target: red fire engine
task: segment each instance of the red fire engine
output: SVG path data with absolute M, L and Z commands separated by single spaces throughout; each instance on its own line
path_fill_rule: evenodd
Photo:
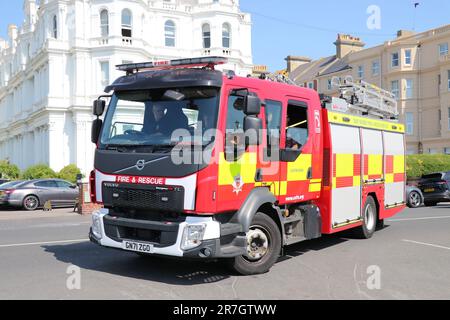
M 157 63 L 126 64 L 117 67 L 127 73 L 104 90 L 111 95 L 101 97 L 94 102 L 94 113 L 97 117 L 93 124 L 92 141 L 97 145 L 94 170 L 90 175 L 92 200 L 104 208 L 94 213 L 90 240 L 102 246 L 132 251 L 142 255 L 159 255 L 205 259 L 224 259 L 240 274 L 255 274 L 267 272 L 278 259 L 284 246 L 353 228 L 356 236 L 369 239 L 385 220 L 405 208 L 405 166 L 404 127 L 395 120 L 398 116 L 395 98 L 390 93 L 365 83 L 339 83 L 341 98 L 321 97 L 315 91 L 280 81 L 281 76 L 266 80 L 238 77 L 234 73 L 216 71 L 214 67 L 227 61 L 221 57 L 175 60 Z M 110 100 L 107 112 L 101 121 L 106 105 L 106 98 Z

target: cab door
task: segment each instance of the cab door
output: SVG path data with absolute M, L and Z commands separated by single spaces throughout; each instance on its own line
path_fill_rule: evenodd
M 281 169 L 281 180 L 280 184 L 287 183 L 286 192 L 280 202 L 289 204 L 307 201 L 317 199 L 320 194 L 321 188 L 321 175 L 318 171 L 320 164 L 318 157 L 313 157 L 313 153 L 318 151 L 314 145 L 317 138 L 320 134 L 320 119 L 315 119 L 315 113 L 309 100 L 295 97 L 287 97 L 284 105 L 283 120 L 281 139 L 281 149 L 280 153 Z
M 225 89 L 224 103 L 222 107 L 226 109 L 221 111 L 222 118 L 220 122 L 219 127 L 223 133 L 223 149 L 219 152 L 217 206 L 219 212 L 238 210 L 254 187 L 260 177 L 261 171 L 261 167 L 258 154 L 262 153 L 262 145 L 247 145 L 244 133 L 244 120 L 247 115 L 244 113 L 242 96 L 246 91 L 250 94 L 260 97 L 258 90 L 251 88 L 247 88 L 232 86 L 227 86 Z M 256 117 L 263 119 L 262 108 L 260 114 Z

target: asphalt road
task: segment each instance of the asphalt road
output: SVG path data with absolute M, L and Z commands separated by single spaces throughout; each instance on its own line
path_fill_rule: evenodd
M 50 213 L 30 213 L 14 211 L 0 211 L 0 299 L 217 299 L 253 299 L 257 300 L 278 299 L 450 299 L 450 205 L 442 205 L 435 208 L 408 209 L 386 223 L 386 228 L 377 232 L 372 240 L 354 240 L 343 234 L 297 244 L 287 249 L 286 254 L 267 274 L 247 277 L 236 276 L 220 263 L 193 262 L 159 258 L 143 258 L 131 253 L 101 248 L 87 241 L 91 217 L 82 217 L 72 213 L 70 209 L 56 210 Z M 76 274 L 80 271 L 79 283 Z

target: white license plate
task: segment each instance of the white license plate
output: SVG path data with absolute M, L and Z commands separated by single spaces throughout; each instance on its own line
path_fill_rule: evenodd
M 130 241 L 123 241 L 122 246 L 123 249 L 129 251 L 145 253 L 149 253 L 150 254 L 154 253 L 154 246 L 153 244 L 145 243 Z

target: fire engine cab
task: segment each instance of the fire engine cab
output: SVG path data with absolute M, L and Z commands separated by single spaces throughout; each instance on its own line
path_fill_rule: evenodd
M 90 179 L 92 201 L 102 205 L 102 209 L 94 213 L 90 236 L 91 241 L 101 246 L 131 251 L 143 256 L 156 255 L 203 259 L 224 259 L 239 273 L 247 275 L 267 272 L 281 255 L 285 246 L 350 229 L 359 237 L 369 239 L 386 219 L 405 208 L 405 155 L 404 126 L 397 121 L 398 115 L 396 101 L 392 94 L 363 82 L 355 83 L 348 81 L 339 84 L 340 98 L 322 97 L 315 91 L 294 85 L 280 75 L 259 79 L 238 77 L 232 72 L 217 71 L 217 66 L 226 63 L 226 58 L 210 57 L 122 65 L 116 67 L 126 73 L 105 89 L 108 94 L 95 101 L 93 111 L 97 118 L 92 125 L 92 142 L 96 144 L 95 163 Z M 105 114 L 107 99 L 110 103 Z

